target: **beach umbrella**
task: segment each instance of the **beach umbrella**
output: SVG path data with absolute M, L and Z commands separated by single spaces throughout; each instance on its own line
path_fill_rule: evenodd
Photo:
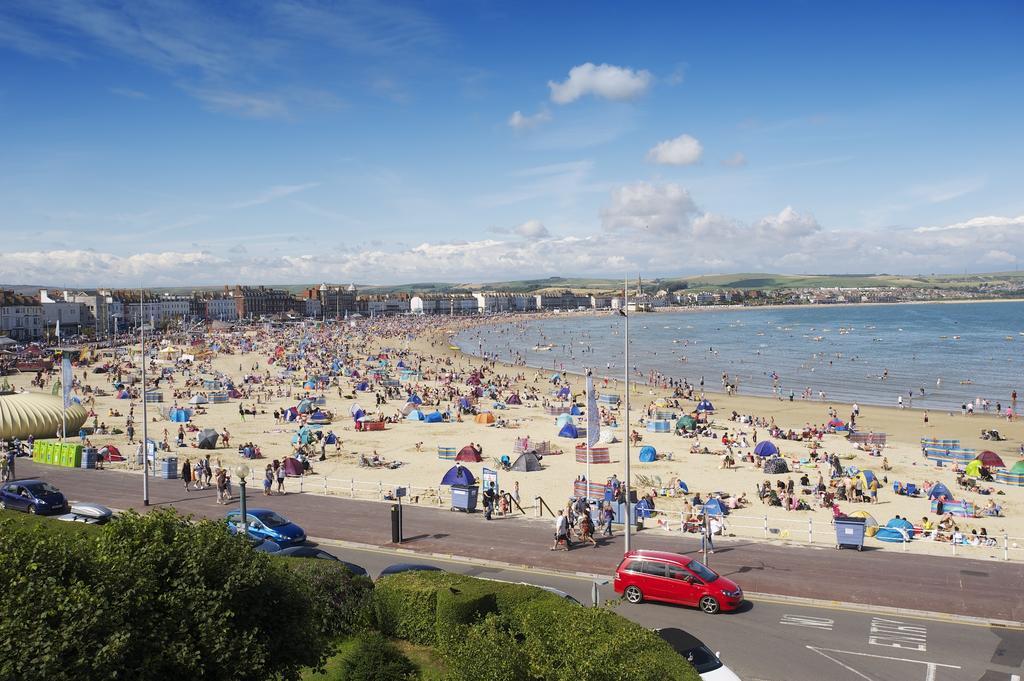
M 204 429 L 199 435 L 197 448 L 202 449 L 215 449 L 219 434 L 215 429 Z
M 754 451 L 756 455 L 765 458 L 777 455 L 779 454 L 779 449 L 771 440 L 763 440 L 756 445 Z

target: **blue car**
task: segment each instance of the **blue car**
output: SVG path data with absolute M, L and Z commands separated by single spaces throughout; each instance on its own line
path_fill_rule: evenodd
M 26 512 L 31 514 L 48 515 L 62 514 L 68 512 L 68 504 L 64 495 L 54 486 L 44 481 L 32 479 L 28 479 L 3 484 L 0 488 L 0 509 L 8 509 Z
M 268 509 L 247 509 L 248 532 L 251 538 L 268 540 L 277 544 L 282 548 L 303 544 L 307 540 L 303 529 L 275 511 Z M 241 511 L 231 511 L 226 516 L 228 523 L 233 527 L 239 528 L 242 524 Z

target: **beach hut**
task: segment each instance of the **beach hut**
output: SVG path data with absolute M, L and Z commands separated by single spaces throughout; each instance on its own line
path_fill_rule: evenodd
M 763 440 L 755 446 L 754 452 L 758 457 L 766 458 L 780 454 L 779 453 L 779 449 L 771 440 Z
M 999 455 L 990 450 L 985 450 L 977 455 L 976 460 L 980 461 L 982 465 L 991 469 L 1004 468 L 1005 464 Z
M 865 535 L 871 537 L 875 535 L 879 528 L 879 525 L 876 519 L 869 513 L 863 510 L 856 510 L 847 515 L 850 517 L 864 519 L 865 523 Z
M 652 446 L 648 445 L 641 448 L 639 454 L 639 461 L 642 463 L 646 463 L 655 462 L 657 459 L 657 454 L 656 449 Z
M 565 423 L 560 429 L 557 436 L 572 439 L 576 439 L 580 437 L 578 428 L 572 423 Z
M 713 413 L 715 410 L 713 405 L 708 399 L 703 399 L 697 404 L 696 411 L 703 413 Z
M 524 452 L 518 456 L 511 466 L 511 470 L 521 472 L 533 472 L 542 470 L 540 461 L 536 454 L 532 452 Z
M 441 460 L 455 460 L 457 453 L 455 446 L 447 446 L 437 445 L 437 458 Z
M 482 458 L 479 449 L 471 445 L 465 445 L 458 453 L 455 457 L 455 461 L 466 462 L 481 462 Z
M 491 412 L 483 412 L 476 415 L 474 421 L 479 424 L 489 425 L 495 423 L 495 415 Z

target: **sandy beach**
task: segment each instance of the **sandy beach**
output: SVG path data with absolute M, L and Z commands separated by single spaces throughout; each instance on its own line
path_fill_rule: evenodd
M 498 391 L 502 401 L 512 392 L 551 398 L 550 372 L 484 362 L 456 351 L 448 339 L 459 330 L 480 320 L 438 318 L 418 323 L 411 335 L 399 320 L 388 323 L 363 321 L 357 330 L 336 331 L 332 343 L 348 342 L 354 366 L 364 371 L 366 357 L 388 351 L 392 369 L 401 356 L 407 365 L 421 368 L 422 378 L 400 382 L 400 396 L 377 408 L 373 392 L 353 392 L 357 379 L 339 376 L 340 384 L 308 392 L 302 388 L 306 373 L 297 364 L 291 376 L 281 380 L 281 362 L 268 366 L 268 359 L 280 342 L 261 331 L 220 337 L 222 351 L 211 356 L 201 375 L 230 377 L 244 397 L 206 406 L 206 413 L 192 417 L 194 426 L 229 431 L 230 445 L 210 452 L 173 446 L 179 423 L 171 423 L 157 411 L 174 403 L 173 391 L 181 391 L 180 406 L 200 390 L 183 387 L 185 365 L 159 359 L 152 367 L 173 370 L 170 381 L 161 382 L 164 404 L 149 404 L 149 437 L 159 443 L 166 439 L 178 463 L 205 454 L 230 469 L 243 461 L 236 447 L 248 441 L 260 446 L 265 459 L 247 462 L 254 469 L 252 493 L 258 494 L 263 465 L 291 454 L 298 423 L 276 423 L 272 412 L 293 407 L 306 394 L 324 395 L 335 420 L 321 430 L 335 432 L 341 444 L 325 446 L 326 460 L 320 462 L 318 447 L 312 461 L 313 472 L 301 479 L 302 490 L 376 498 L 398 486 L 408 486 L 417 503 L 447 506 L 447 493 L 437 484 L 452 462 L 438 459 L 438 446 L 461 448 L 471 442 L 483 447 L 483 463 L 468 465 L 475 475 L 485 466 L 497 470 L 496 459 L 507 453 L 514 461 L 513 444 L 517 438 L 529 437 L 532 443 L 546 440 L 565 453 L 544 457 L 541 472 L 498 472 L 498 487 L 511 491 L 517 483 L 523 507 L 533 516 L 536 496 L 555 509 L 564 506 L 572 494 L 572 482 L 587 469 L 574 456 L 576 441 L 557 437 L 555 418 L 544 413 L 539 399 L 493 411 L 508 427 L 476 423 L 471 415 L 458 422 L 433 424 L 402 419 L 381 431 L 357 432 L 350 414 L 355 403 L 371 414 L 400 415 L 408 391 L 425 396 L 433 392 L 468 393 L 465 377 L 483 368 L 484 382 L 508 384 Z M 1024 424 L 991 415 L 930 413 L 927 425 L 920 410 L 861 406 L 857 430 L 888 434 L 883 455 L 892 468 L 883 472 L 882 460 L 856 448 L 841 434 L 824 435 L 819 446 L 840 456 L 844 466 L 853 465 L 885 477 L 877 504 L 839 502 L 844 511 L 867 510 L 882 524 L 898 514 L 919 524 L 930 508 L 927 499 L 894 495 L 891 482 L 942 481 L 960 498 L 974 501 L 979 508 L 992 498 L 1002 507 L 1003 518 L 957 519 L 962 530 L 985 528 L 990 537 L 1006 534 L 1024 548 L 1024 488 L 985 483 L 1006 494 L 985 496 L 960 490 L 950 468 L 937 468 L 922 457 L 919 442 L 922 437 L 959 439 L 964 447 L 995 450 L 1009 467 L 1017 461 Z M 773 539 L 806 538 L 808 516 L 824 532 L 832 515 L 830 510 L 788 511 L 760 503 L 754 485 L 766 479 L 798 480 L 805 471 L 813 484 L 820 472 L 830 479 L 825 464 L 800 463 L 812 454 L 805 442 L 775 440 L 793 472 L 770 476 L 741 459 L 745 449 L 734 447 L 738 465 L 723 471 L 720 440 L 700 437 L 697 445 L 715 454 L 690 454 L 694 440 L 669 433 L 652 433 L 637 425 L 651 403 L 669 393 L 634 383 L 631 401 L 632 428 L 643 434 L 641 444 L 656 447 L 660 458 L 651 464 L 636 461 L 638 446 L 631 447 L 634 486 L 640 494 L 655 492 L 658 511 L 682 510 L 682 497 L 661 495 L 672 478 L 685 480 L 691 495 L 724 492 L 734 497 L 745 493 L 752 505 L 732 513 L 726 532 L 749 538 L 764 536 L 757 518 L 768 516 Z M 708 393 L 717 410 L 713 418 L 716 439 L 726 432 L 751 441 L 754 428 L 728 420 L 732 411 L 771 420 L 785 430 L 827 423 L 831 406 L 846 420 L 852 405 L 800 400 L 788 400 Z M 94 410 L 98 422 L 123 430 L 130 405 L 134 404 L 137 438 L 141 436 L 141 401 L 96 396 Z M 620 407 L 616 443 L 608 445 L 611 464 L 592 464 L 592 480 L 601 483 L 613 474 L 624 479 L 625 438 Z M 79 396 L 86 396 L 85 385 L 111 393 L 114 374 L 98 374 L 78 368 Z M 92 445 L 115 444 L 126 454 L 136 450 L 123 435 L 88 435 Z M 597 390 L 624 395 L 621 377 L 594 376 Z M 457 399 L 426 399 L 422 411 L 456 411 Z M 375 456 L 402 463 L 396 468 L 361 466 L 359 460 Z M 949 553 L 951 549 L 931 542 L 914 542 L 910 549 Z M 997 429 L 1007 439 L 998 443 L 979 439 L 982 428 Z M 14 387 L 30 389 L 31 374 L 8 377 Z M 584 378 L 567 375 L 573 394 L 584 392 Z M 666 515 L 671 531 L 678 531 L 679 515 Z M 459 377 L 447 383 L 439 380 L 442 368 Z M 288 478 L 285 490 L 298 491 L 300 479 Z M 673 412 L 678 416 L 695 408 L 690 400 Z M 327 346 L 311 331 L 309 348 Z M 259 414 L 240 419 L 239 404 Z M 479 408 L 490 408 L 495 399 L 479 399 Z M 261 376 L 261 383 L 245 383 L 245 376 Z M 759 439 L 768 438 L 763 428 L 758 428 Z

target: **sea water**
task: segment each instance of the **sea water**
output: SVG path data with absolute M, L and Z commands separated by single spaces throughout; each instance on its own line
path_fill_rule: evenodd
M 769 308 L 721 308 L 630 314 L 630 364 L 645 377 L 652 371 L 699 386 L 702 377 L 706 391 L 724 391 L 723 372 L 742 394 L 801 398 L 809 388 L 811 399 L 853 402 L 896 406 L 901 395 L 905 407 L 957 410 L 967 401 L 990 400 L 992 412 L 999 402 L 1005 411 L 1016 389 L 1024 402 L 1024 302 L 815 306 Z M 456 336 L 456 344 L 466 352 L 497 354 L 499 361 L 521 361 L 532 367 L 579 372 L 591 368 L 598 379 L 623 376 L 624 317 L 611 312 L 588 315 L 564 315 L 532 320 L 520 317 L 514 322 L 470 329 Z

